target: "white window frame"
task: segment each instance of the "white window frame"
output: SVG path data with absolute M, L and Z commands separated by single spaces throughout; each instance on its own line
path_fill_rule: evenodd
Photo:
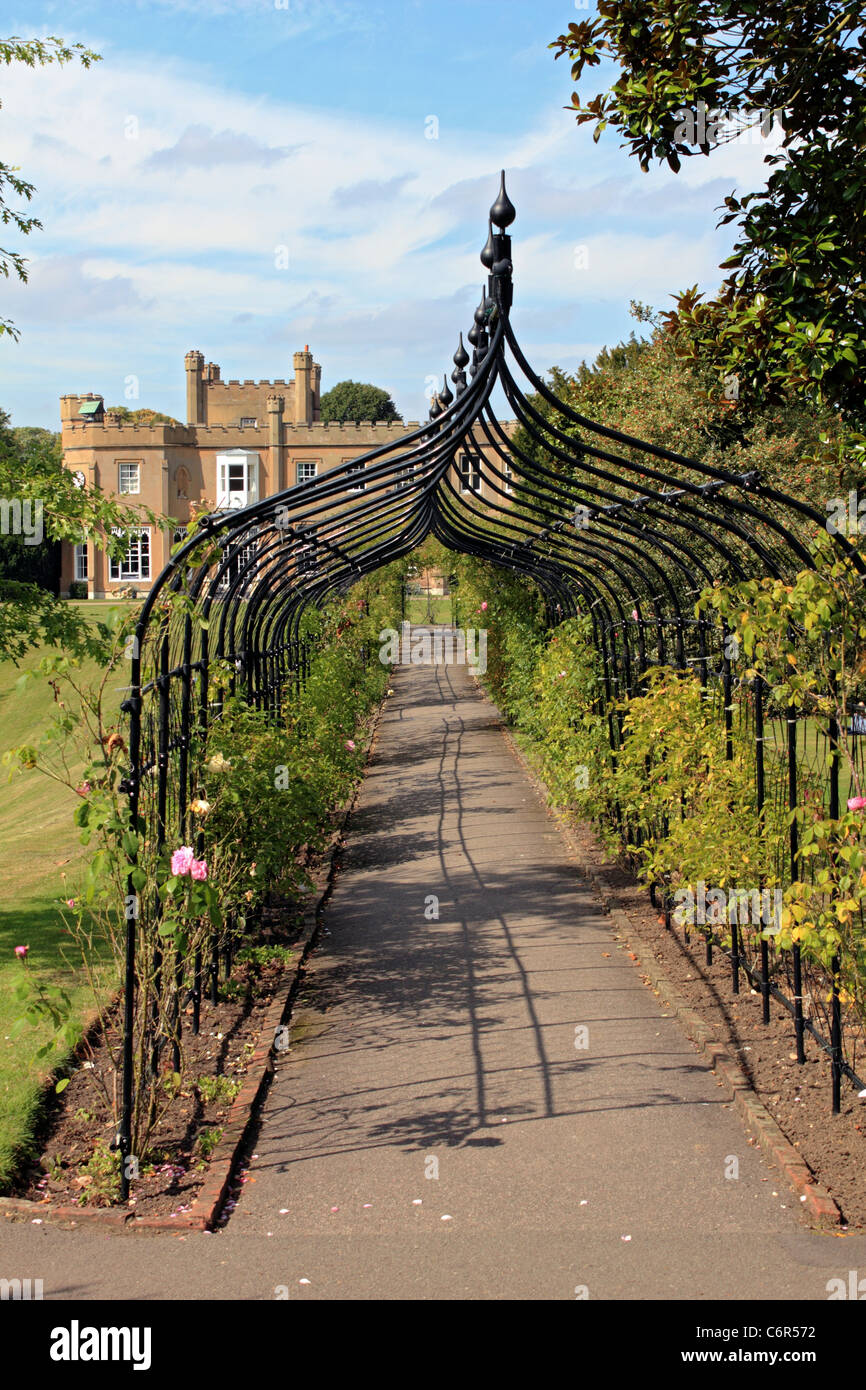
M 352 466 L 348 468 L 346 474 L 347 486 L 347 490 L 352 493 L 364 493 L 366 485 L 363 475 L 365 471 L 365 465 L 362 463 L 355 464 L 350 460 L 343 460 L 347 463 L 351 463 Z M 348 480 L 352 475 L 360 475 L 360 481 L 350 486 Z
M 222 591 L 228 589 L 230 584 L 234 584 L 242 572 L 246 571 L 248 566 L 254 561 L 259 549 L 258 534 L 255 533 L 242 545 L 237 553 L 232 555 L 225 573 L 221 577 L 218 588 Z M 254 575 L 252 571 L 247 576 L 245 583 L 252 579 Z
M 141 489 L 141 465 L 139 461 L 118 460 L 117 464 L 118 470 L 118 495 L 140 495 Z M 124 470 L 134 469 L 134 486 L 124 486 Z
M 87 582 L 89 579 L 89 554 L 87 542 L 74 545 L 74 578 L 75 582 Z
M 121 583 L 150 580 L 152 559 L 151 528 L 145 526 L 131 529 L 127 532 L 128 546 L 126 559 L 119 561 L 112 556 L 109 560 L 109 582 Z M 112 528 L 113 535 L 125 535 L 121 528 Z M 146 546 L 142 545 L 142 539 L 146 539 Z
M 243 428 L 246 427 L 257 427 L 257 417 L 250 417 L 240 417 L 239 427 Z
M 460 484 L 460 493 L 465 494 L 471 493 L 477 496 L 482 493 L 482 461 L 480 456 L 464 452 L 460 455 L 459 462 Z
M 504 490 L 507 494 L 513 494 L 513 471 L 510 462 L 503 462 Z
M 316 527 L 311 527 L 305 531 L 298 533 L 298 539 L 303 542 L 295 552 L 295 561 L 296 575 L 317 575 L 319 564 L 319 547 Z
M 217 481 L 217 509 L 222 511 L 241 509 L 258 501 L 259 454 L 241 449 L 233 449 L 218 453 L 216 459 Z
M 296 475 L 296 481 L 297 485 L 314 480 L 318 475 L 318 460 L 299 459 L 295 461 Z M 311 468 L 313 472 L 308 472 Z

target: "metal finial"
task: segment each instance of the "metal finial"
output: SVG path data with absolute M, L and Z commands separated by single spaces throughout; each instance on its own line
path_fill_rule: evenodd
M 492 222 L 488 221 L 488 236 L 487 241 L 480 254 L 481 263 L 489 270 L 492 268 L 495 257 L 495 250 L 493 240 Z
M 460 331 L 458 347 L 452 359 L 455 365 L 459 369 L 465 369 L 470 360 L 463 343 L 462 331 Z
M 516 211 L 507 194 L 505 186 L 505 173 L 502 169 L 500 189 L 498 196 L 490 210 L 490 220 L 503 231 L 515 220 Z
M 453 401 L 454 397 L 448 385 L 446 376 L 443 376 L 443 389 L 438 394 L 438 398 L 442 406 L 447 408 Z

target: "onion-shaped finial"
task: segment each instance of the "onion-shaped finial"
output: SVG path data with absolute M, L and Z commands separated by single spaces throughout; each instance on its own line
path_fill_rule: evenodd
M 492 222 L 488 221 L 488 236 L 487 241 L 480 254 L 481 263 L 489 270 L 492 268 L 495 257 L 495 252 L 493 240 Z
M 490 220 L 503 231 L 515 220 L 516 211 L 507 194 L 505 186 L 505 173 L 502 169 L 500 189 L 498 196 L 490 210 Z

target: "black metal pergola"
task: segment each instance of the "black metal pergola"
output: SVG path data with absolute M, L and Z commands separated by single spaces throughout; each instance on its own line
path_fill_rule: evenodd
M 581 612 L 588 616 L 599 655 L 614 754 L 623 734 L 614 702 L 635 692 L 647 667 L 659 663 L 698 672 L 703 688 L 717 681 L 729 731 L 735 674 L 720 624 L 694 614 L 695 597 L 718 579 L 733 581 L 758 575 L 788 578 L 813 564 L 808 542 L 827 517 L 764 481 L 758 472 L 729 472 L 587 419 L 558 397 L 525 359 L 512 324 L 513 267 L 510 228 L 516 216 L 502 177 L 480 259 L 488 277 L 464 345 L 461 333 L 450 373 L 433 399 L 428 422 L 412 432 L 241 510 L 206 514 L 154 583 L 138 617 L 129 696 L 122 706 L 129 722 L 129 771 L 125 782 L 133 822 L 156 848 L 193 839 L 190 811 L 209 725 L 219 716 L 223 686 L 215 688 L 213 672 L 229 670 L 231 689 L 273 717 L 305 677 L 308 655 L 301 631 L 304 612 L 348 590 L 360 577 L 415 550 L 431 534 L 449 548 L 504 567 L 538 587 L 550 626 Z M 127 927 L 123 1114 L 119 1144 L 123 1157 L 130 1153 L 136 950 L 143 930 L 141 916 Z M 754 692 L 756 795 L 761 800 L 767 786 L 760 678 Z M 799 1053 L 809 1024 L 803 1018 L 801 965 L 797 948 L 792 954 L 793 1009 Z M 797 717 L 788 719 L 786 789 L 790 807 L 797 803 Z M 830 720 L 828 805 L 831 816 L 839 810 L 838 730 Z M 516 423 L 503 425 L 492 405 L 498 387 Z M 457 467 L 466 455 L 481 486 L 465 486 Z M 207 963 L 190 963 L 196 1002 Z M 760 969 L 766 1008 L 771 992 L 765 949 Z M 734 976 L 748 967 L 734 932 Z M 797 830 L 791 825 L 790 874 L 796 877 Z M 838 1036 L 832 1040 L 836 1075 L 844 1068 Z M 158 912 L 158 904 L 142 902 L 141 913 Z

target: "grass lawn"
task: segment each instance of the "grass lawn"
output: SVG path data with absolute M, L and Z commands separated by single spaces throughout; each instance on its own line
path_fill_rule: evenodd
M 428 622 L 447 624 L 452 623 L 452 602 L 451 598 L 432 597 L 428 600 L 426 596 L 413 596 L 406 599 L 406 619 L 412 623 L 421 624 Z
M 828 759 L 829 739 L 827 723 L 810 717 L 797 721 L 798 759 L 802 767 L 823 779 L 828 776 Z M 777 755 L 786 768 L 787 764 L 787 727 L 783 720 L 777 718 L 767 721 L 765 729 L 768 750 Z M 839 788 L 840 806 L 844 813 L 848 798 L 858 793 L 853 781 L 849 764 L 843 753 L 840 764 Z M 861 749 L 864 736 L 849 737 L 850 748 L 861 766 L 863 756 Z M 783 771 L 779 773 L 784 778 L 787 774 Z
M 0 769 L 0 1192 L 8 1180 L 16 1156 L 26 1144 L 36 1115 L 41 1084 L 52 1059 L 40 1061 L 34 1056 L 49 1034 L 29 1027 L 11 1041 L 9 1029 L 21 1010 L 11 991 L 25 968 L 13 954 L 18 944 L 30 946 L 27 968 L 44 980 L 64 984 L 82 1018 L 93 1011 L 92 994 L 79 981 L 72 956 L 63 957 L 63 923 L 58 910 L 59 901 L 73 893 L 64 887 L 63 872 L 73 885 L 77 864 L 85 853 L 71 819 L 78 797 L 38 772 L 16 773 L 12 781 L 7 781 L 8 769 Z M 43 653 L 37 650 L 17 668 L 10 662 L 0 662 L 0 753 L 25 742 L 35 742 L 50 722 L 54 695 L 46 681 L 37 679 L 18 691 L 15 687 L 21 671 L 35 664 Z M 109 602 L 80 603 L 88 616 L 103 616 Z M 95 680 L 99 673 L 94 664 L 85 673 Z

